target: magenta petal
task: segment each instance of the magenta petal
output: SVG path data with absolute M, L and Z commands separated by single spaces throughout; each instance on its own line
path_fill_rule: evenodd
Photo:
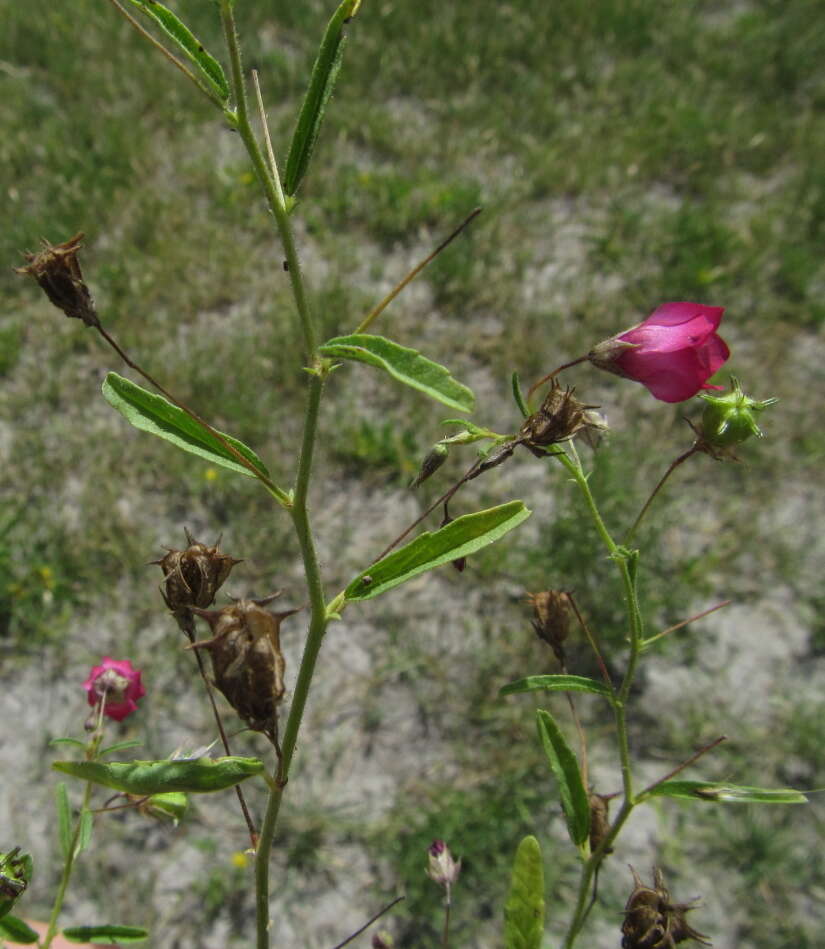
M 709 322 L 714 330 L 718 328 L 724 312 L 724 308 L 689 302 L 668 302 L 661 305 L 649 315 L 645 323 L 649 322 L 662 326 L 675 326 L 683 324 L 696 317 L 701 317 Z

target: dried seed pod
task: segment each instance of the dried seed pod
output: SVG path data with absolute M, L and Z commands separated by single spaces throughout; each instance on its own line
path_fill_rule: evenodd
M 562 644 L 567 637 L 569 630 L 569 601 L 566 593 L 562 591 L 544 591 L 535 594 L 528 593 L 527 598 L 534 608 L 534 617 L 531 621 L 537 636 L 551 646 L 556 657 L 564 665 L 565 656 Z
M 260 600 L 242 599 L 220 610 L 208 611 L 193 607 L 193 612 L 206 620 L 214 633 L 211 639 L 193 643 L 189 648 L 205 648 L 211 656 L 215 684 L 243 720 L 254 730 L 265 732 L 274 742 L 277 707 L 284 695 L 285 662 L 280 646 L 280 625 L 283 619 L 296 613 L 297 609 L 274 613 L 262 608 L 281 594 L 277 593 Z
M 241 561 L 219 552 L 217 544 L 211 547 L 194 540 L 188 529 L 184 528 L 188 545 L 187 549 L 182 551 L 167 548 L 168 552 L 161 560 L 152 563 L 161 566 L 164 576 L 161 587 L 161 593 L 167 606 L 173 613 L 180 627 L 191 640 L 194 635 L 194 620 L 191 607 L 205 609 L 212 605 L 217 592 L 229 575 L 232 568 Z
M 449 450 L 447 446 L 441 443 L 436 443 L 431 449 L 423 461 L 420 469 L 418 473 L 411 483 L 410 488 L 416 488 L 435 473 L 444 463 L 447 459 Z
M 26 266 L 15 269 L 17 273 L 33 276 L 53 304 L 64 312 L 66 316 L 80 319 L 88 326 L 101 327 L 91 293 L 84 281 L 77 257 L 84 235 L 79 233 L 63 243 L 53 245 L 46 239 L 42 239 L 43 249 L 35 254 L 27 252 L 23 254 L 28 262 Z
M 590 832 L 589 839 L 591 853 L 597 850 L 609 832 L 609 806 L 610 796 L 601 795 L 591 790 L 588 797 L 590 809 Z M 612 848 L 608 848 L 603 852 L 607 854 L 612 853 Z
M 539 458 L 546 454 L 545 447 L 571 439 L 580 431 L 597 426 L 592 412 L 597 406 L 585 405 L 573 397 L 574 389 L 570 388 L 563 390 L 555 379 L 552 386 L 538 411 L 526 419 L 519 432 L 519 442 Z
M 685 913 L 692 908 L 692 904 L 670 903 L 670 894 L 664 884 L 662 873 L 658 868 L 653 867 L 653 887 L 645 886 L 635 869 L 631 867 L 635 885 L 625 907 L 625 918 L 622 925 L 622 949 L 674 949 L 677 943 L 693 938 L 706 946 L 710 945 L 705 936 L 690 927 L 685 920 Z

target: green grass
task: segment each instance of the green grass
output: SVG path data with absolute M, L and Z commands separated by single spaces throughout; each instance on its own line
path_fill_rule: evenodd
M 658 551 L 641 562 L 649 633 L 677 622 L 699 603 L 769 597 L 772 584 L 791 591 L 798 622 L 811 618 L 811 655 L 789 658 L 799 678 L 823 654 L 817 509 L 807 497 L 822 468 L 820 331 L 825 313 L 824 30 L 811 28 L 823 11 L 817 0 L 756 0 L 752 3 L 546 0 L 470 3 L 366 3 L 351 26 L 340 79 L 294 216 L 314 309 L 325 337 L 346 331 L 478 204 L 484 213 L 375 324 L 375 329 L 440 360 L 484 392 L 475 420 L 503 432 L 519 426 L 508 378 L 517 369 L 524 385 L 642 318 L 663 300 L 694 299 L 728 307 L 722 330 L 734 353 L 730 364 L 754 398 L 781 397 L 760 421 L 768 438 L 742 447 L 742 466 L 696 458 L 675 474 L 638 538 Z M 184 525 L 247 561 L 232 592 L 265 593 L 284 584 L 296 605 L 302 600 L 296 541 L 253 483 L 209 468 L 127 428 L 98 398 L 103 373 L 123 366 L 75 321 L 67 322 L 12 270 L 43 236 L 55 242 L 86 231 L 83 267 L 107 326 L 137 360 L 217 425 L 253 446 L 285 485 L 292 479 L 305 395 L 301 348 L 280 248 L 237 138 L 206 102 L 102 2 L 34 0 L 7 8 L 0 44 L 0 192 L 6 213 L 0 235 L 0 409 L 4 480 L 0 502 L 0 646 L 19 663 L 45 646 L 71 653 L 65 634 L 79 625 L 102 636 L 96 617 L 118 605 L 124 640 L 141 644 L 145 624 L 158 616 L 157 569 L 145 567 L 163 544 L 179 545 Z M 416 635 L 424 620 L 391 605 L 358 616 L 384 628 L 385 642 L 359 713 L 368 734 L 381 740 L 384 687 L 427 682 L 421 715 L 452 707 L 445 738 L 472 785 L 398 788 L 392 818 L 362 815 L 363 835 L 409 889 L 402 938 L 437 925 L 439 894 L 423 876 L 427 838 L 441 836 L 468 859 L 468 877 L 479 896 L 456 911 L 461 938 L 472 939 L 472 918 L 497 915 L 518 836 L 535 829 L 539 779 L 523 777 L 534 753 L 528 708 L 493 700 L 502 682 L 548 664 L 519 601 L 523 590 L 570 588 L 619 667 L 625 630 L 618 584 L 561 470 L 517 452 L 516 459 L 465 488 L 452 504 L 453 515 L 499 501 L 497 475 L 513 469 L 526 502 L 552 494 L 552 514 L 534 532 L 484 552 L 440 588 L 461 604 L 485 593 L 460 619 L 436 596 L 448 616 L 440 638 L 474 643 L 469 655 L 445 653 Z M 349 365 L 333 374 L 325 403 L 315 510 L 325 535 L 346 542 L 342 552 L 325 552 L 331 587 L 347 582 L 363 553 L 345 546 L 363 523 L 392 511 L 449 413 Z M 730 907 L 767 887 L 776 892 L 781 933 L 762 915 L 740 933 L 749 946 L 814 945 L 816 925 L 791 892 L 816 830 L 776 811 L 719 817 L 705 807 L 691 858 L 736 866 L 724 882 Z M 567 375 L 584 402 L 599 402 L 615 428 L 605 449 L 585 456 L 608 523 L 621 534 L 666 466 L 691 440 L 681 416 L 698 417 L 698 408 L 657 404 L 640 388 L 584 367 Z M 259 68 L 276 152 L 282 164 L 309 69 L 332 3 L 236 4 L 247 66 Z M 821 773 L 787 771 L 786 760 L 818 760 L 820 701 L 774 719 L 765 742 L 782 740 L 782 751 L 762 756 L 762 783 L 822 784 Z M 297 802 L 285 847 L 308 878 L 318 872 L 318 850 L 355 832 Z M 644 709 L 645 734 L 686 747 L 713 722 L 709 709 L 699 706 L 680 724 Z M 225 60 L 215 7 L 200 0 L 169 1 L 213 53 Z M 456 452 L 420 496 L 433 498 L 472 462 L 472 447 Z M 689 664 L 703 647 L 699 624 L 661 647 Z M 228 882 L 219 872 L 200 881 L 216 920 Z M 804 511 L 790 526 L 783 505 L 797 496 Z M 339 513 L 348 492 L 371 507 Z M 575 641 L 569 654 L 582 665 L 592 661 Z M 567 886 L 566 866 L 547 880 Z M 462 751 L 483 747 L 487 762 Z

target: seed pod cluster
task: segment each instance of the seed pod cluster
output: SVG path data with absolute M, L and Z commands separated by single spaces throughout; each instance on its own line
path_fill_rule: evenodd
M 84 281 L 77 256 L 84 237 L 82 232 L 66 241 L 55 246 L 43 238 L 43 249 L 37 253 L 24 253 L 28 265 L 16 269 L 16 273 L 32 276 L 53 304 L 64 312 L 66 316 L 80 319 L 88 326 L 101 327 L 91 293 Z
M 573 396 L 574 389 L 570 388 L 563 390 L 555 379 L 551 388 L 538 411 L 526 419 L 519 432 L 519 442 L 539 458 L 545 456 L 545 447 L 572 439 L 578 432 L 592 428 L 601 427 L 602 423 L 596 421 L 595 406 L 584 405 Z
M 167 606 L 172 612 L 182 630 L 191 641 L 194 637 L 194 620 L 192 608 L 205 609 L 212 605 L 217 592 L 229 575 L 233 567 L 241 561 L 220 552 L 217 545 L 210 547 L 195 540 L 186 528 L 184 528 L 188 546 L 184 551 L 167 548 L 168 552 L 161 560 L 153 562 L 161 567 L 164 577 L 161 587 L 161 593 Z
M 601 795 L 591 790 L 588 796 L 590 811 L 590 827 L 589 840 L 591 853 L 597 850 L 607 836 L 610 828 L 609 821 L 609 806 L 610 796 Z M 607 854 L 612 853 L 612 848 L 608 848 L 603 852 Z
M 692 908 L 691 904 L 670 902 L 670 894 L 664 884 L 662 873 L 658 868 L 653 867 L 653 887 L 645 886 L 635 869 L 631 867 L 635 886 L 625 906 L 625 918 L 622 925 L 622 949 L 674 949 L 677 943 L 690 939 L 696 940 L 706 946 L 710 945 L 705 936 L 692 928 L 685 919 L 685 913 Z
M 263 608 L 281 594 L 277 593 L 263 599 L 242 599 L 220 610 L 208 611 L 194 607 L 193 612 L 208 622 L 213 634 L 211 639 L 193 643 L 190 648 L 205 649 L 210 653 L 215 684 L 243 720 L 254 730 L 264 732 L 275 742 L 277 707 L 284 695 L 285 662 L 280 645 L 280 625 L 283 619 L 299 611 L 294 609 L 276 613 Z

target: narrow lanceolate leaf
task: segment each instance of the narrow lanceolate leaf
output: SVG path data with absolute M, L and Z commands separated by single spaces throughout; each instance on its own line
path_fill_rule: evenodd
M 136 761 L 126 763 L 76 762 L 54 762 L 53 767 L 57 770 L 79 778 L 129 793 L 143 795 L 176 791 L 202 793 L 218 791 L 231 787 L 252 776 L 262 773 L 265 767 L 259 759 L 240 757 L 224 757 L 215 759 Z
M 512 501 L 500 506 L 460 517 L 436 532 L 426 532 L 418 536 L 415 540 L 377 562 L 349 584 L 343 594 L 349 600 L 367 600 L 387 591 L 421 573 L 473 553 L 498 539 L 526 519 L 531 513 L 521 501 Z
M 510 889 L 504 912 L 504 937 L 505 949 L 540 949 L 544 928 L 544 885 L 541 853 L 538 841 L 532 836 L 526 836 L 519 845 L 514 861 Z
M 321 354 L 328 357 L 362 362 L 382 369 L 399 382 L 423 392 L 432 398 L 461 412 L 472 412 L 475 404 L 474 396 L 471 390 L 453 378 L 446 368 L 426 358 L 414 349 L 407 348 L 383 337 L 366 334 L 355 334 L 348 336 L 333 338 L 320 347 Z
M 32 944 L 37 943 L 39 938 L 38 933 L 31 929 L 23 920 L 11 915 L 5 915 L 0 920 L 0 941 L 6 939 L 14 943 L 27 944 Z
M 559 785 L 561 802 L 571 840 L 580 848 L 588 838 L 590 826 L 590 810 L 588 797 L 583 784 L 576 756 L 570 748 L 552 716 L 547 711 L 539 709 L 537 713 L 537 721 L 539 736 L 549 763 Z
M 311 74 L 310 83 L 300 111 L 287 159 L 283 185 L 286 196 L 294 195 L 307 171 L 328 102 L 334 87 L 340 67 L 346 39 L 344 29 L 349 20 L 357 13 L 361 0 L 342 0 L 328 24 Z
M 102 749 L 98 752 L 98 757 L 101 758 L 107 755 L 142 745 L 143 743 L 141 739 L 128 739 L 119 741 Z
M 656 797 L 669 797 L 688 800 L 724 803 L 793 804 L 807 803 L 807 798 L 803 793 L 794 789 L 768 789 L 711 782 L 676 780 L 664 782 L 645 794 L 643 798 Z
M 71 811 L 65 782 L 59 782 L 55 789 L 55 794 L 58 824 L 58 835 L 62 853 L 65 859 L 69 856 L 72 842 Z
M 161 29 L 190 60 L 196 67 L 207 85 L 222 103 L 228 102 L 230 91 L 228 83 L 220 63 L 214 58 L 176 15 L 156 0 L 132 0 L 130 1 L 157 24 Z
M 589 678 L 575 675 L 567 675 L 555 674 L 529 676 L 510 683 L 501 688 L 499 694 L 504 695 L 535 691 L 571 691 L 588 692 L 606 697 L 612 701 L 613 693 L 605 684 Z
M 138 942 L 146 940 L 149 936 L 148 930 L 137 927 L 114 925 L 100 925 L 98 926 L 86 926 L 72 927 L 62 930 L 62 936 L 70 942 L 91 943 L 98 945 L 118 945 Z
M 234 458 L 218 439 L 192 419 L 183 411 L 160 396 L 150 392 L 114 372 L 109 372 L 102 386 L 103 397 L 135 428 L 148 432 L 170 442 L 183 450 L 203 458 L 212 463 L 251 477 L 253 473 Z M 224 438 L 261 473 L 268 477 L 266 468 L 254 452 L 238 440 L 224 434 Z

